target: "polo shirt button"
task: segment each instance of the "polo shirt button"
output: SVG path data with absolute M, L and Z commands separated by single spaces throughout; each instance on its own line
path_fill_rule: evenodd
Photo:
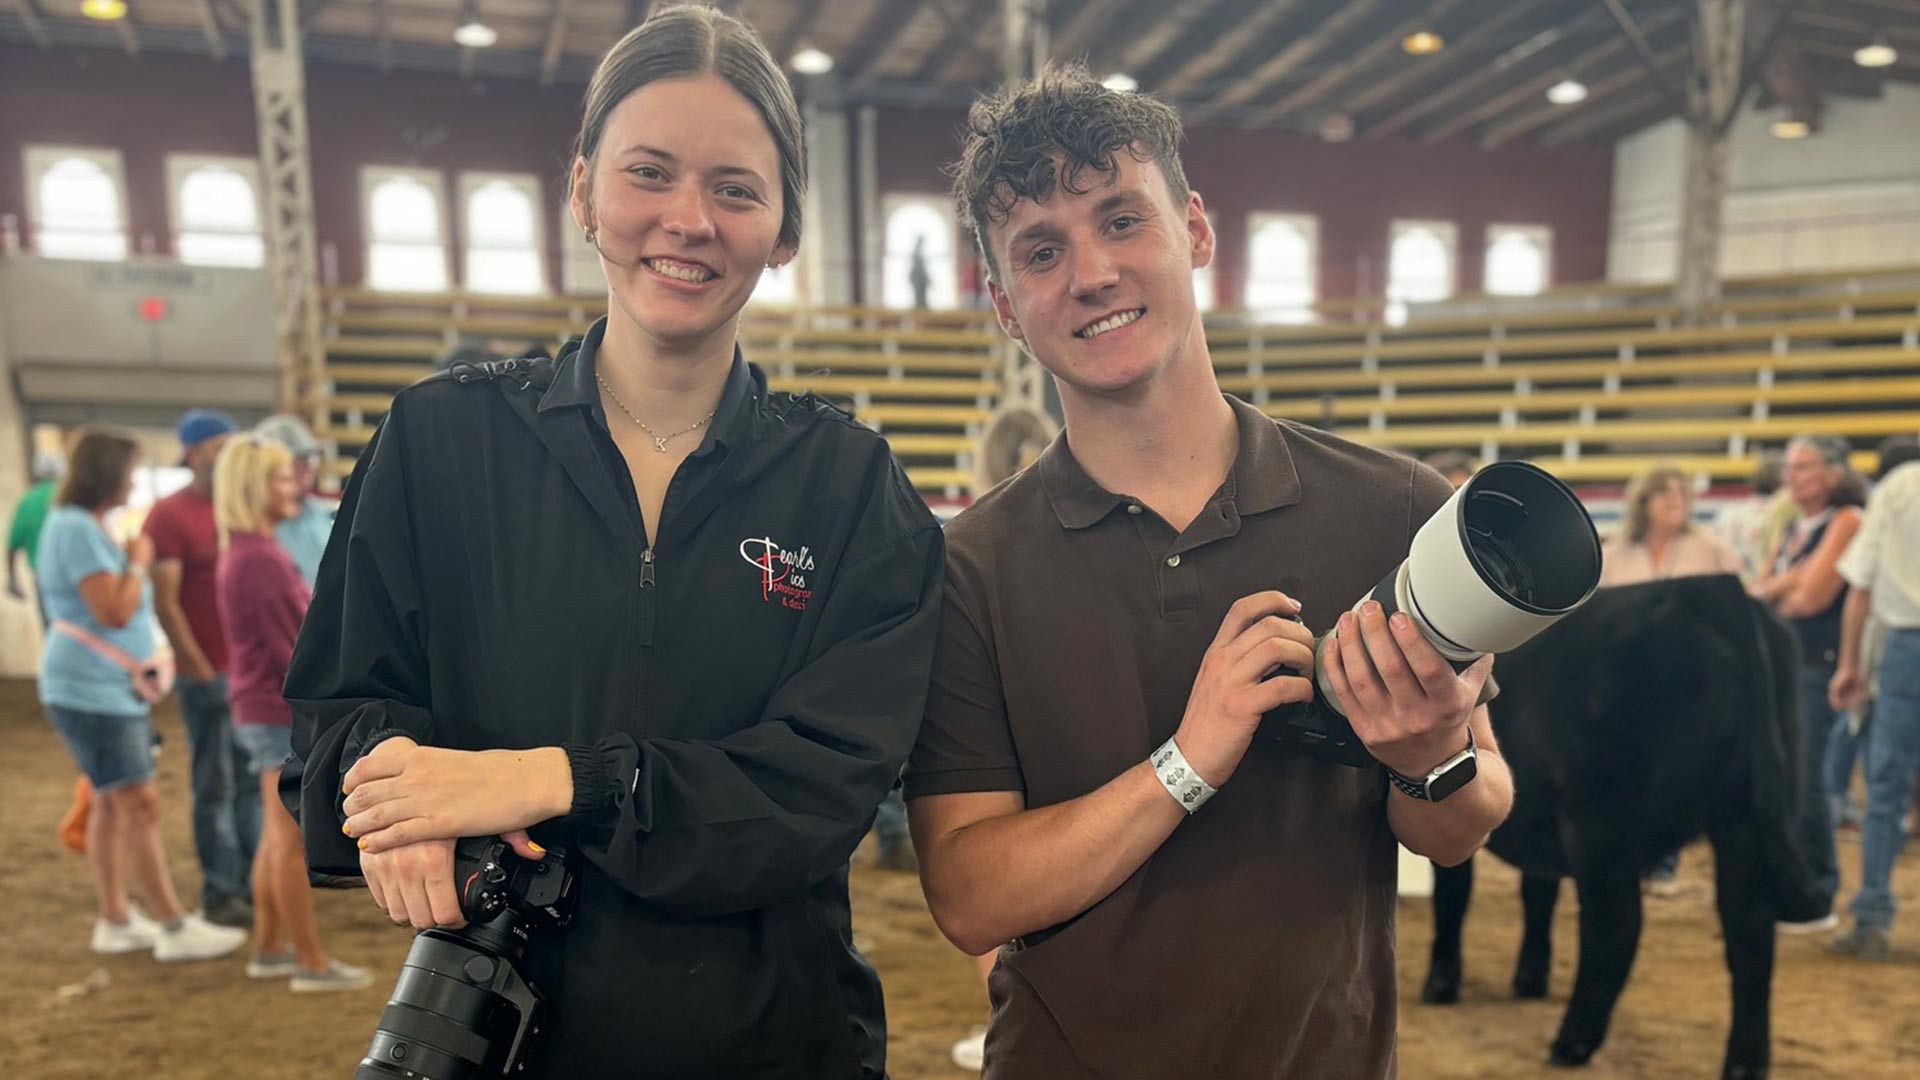
M 1138 515 L 1142 513 L 1143 509 L 1141 505 L 1137 503 L 1129 503 L 1127 507 L 1127 512 L 1131 515 Z
M 1166 565 L 1170 568 L 1177 568 L 1181 562 L 1181 558 L 1178 554 L 1170 556 L 1166 560 Z

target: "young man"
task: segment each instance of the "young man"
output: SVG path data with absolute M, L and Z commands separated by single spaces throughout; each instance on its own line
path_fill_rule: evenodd
M 1512 785 L 1479 702 L 1492 661 L 1456 673 L 1400 619 L 1344 611 L 1405 557 L 1413 533 L 1452 493 L 1429 469 L 1263 413 L 1220 393 L 1194 302 L 1191 274 L 1214 256 L 1202 199 L 1188 190 L 1177 154 L 1180 122 L 1171 108 L 1140 95 L 1109 91 L 1078 70 L 1054 72 L 975 106 L 955 187 L 987 259 L 998 319 L 1056 379 L 1066 430 L 1036 464 L 985 496 L 948 527 L 948 578 L 927 717 L 908 772 L 907 794 L 924 884 L 936 922 L 961 950 L 978 955 L 1006 943 L 992 978 L 986 1076 L 1385 1078 L 1394 1070 L 1396 840 L 1444 864 L 1468 858 L 1509 810 Z M 1310 698 L 1311 634 L 1338 628 L 1327 681 L 1379 766 L 1349 768 L 1289 750 L 1264 713 Z M 1437 803 L 1392 787 L 1385 769 L 1418 781 L 1472 747 L 1478 774 Z
M 195 847 L 203 873 L 202 901 L 207 919 L 221 925 L 246 927 L 252 923 L 249 871 L 262 826 L 258 788 L 248 781 L 248 763 L 235 744 L 225 678 L 227 654 L 216 602 L 215 572 L 219 551 L 212 498 L 214 463 L 223 444 L 238 427 L 231 417 L 215 410 L 193 409 L 183 415 L 175 430 L 193 478 L 187 486 L 155 503 L 142 529 L 154 544 L 155 609 L 178 663 L 178 699 L 191 750 L 192 816 Z

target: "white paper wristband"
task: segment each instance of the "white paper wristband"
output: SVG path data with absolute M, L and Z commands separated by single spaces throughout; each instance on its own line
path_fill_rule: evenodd
M 1195 812 L 1216 793 L 1217 789 L 1207 784 L 1189 764 L 1171 736 L 1150 757 L 1151 764 L 1158 778 L 1171 797 L 1190 815 Z

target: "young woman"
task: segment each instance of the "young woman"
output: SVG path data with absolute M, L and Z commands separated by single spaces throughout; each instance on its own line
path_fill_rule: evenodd
M 107 534 L 108 513 L 127 502 L 139 449 L 132 436 L 102 428 L 82 428 L 76 433 L 68 473 L 60 485 L 40 539 L 37 580 L 50 624 L 37 674 L 40 701 L 72 757 L 94 789 L 86 829 L 86 853 L 99 901 L 90 947 L 101 955 L 150 950 L 161 961 L 209 959 L 229 954 L 245 943 L 245 931 L 208 924 L 200 915 L 183 912 L 168 870 L 158 825 L 161 803 L 154 781 L 151 703 L 164 688 L 150 672 L 158 651 L 149 576 L 154 545 L 142 535 L 121 546 Z M 152 917 L 137 912 L 129 902 L 129 881 L 140 890 Z
M 251 867 L 255 951 L 246 968 L 249 978 L 288 978 L 293 992 L 354 991 L 372 984 L 368 971 L 330 959 L 319 942 L 298 825 L 275 795 L 283 765 L 291 755 L 290 713 L 281 694 L 289 659 L 311 595 L 289 553 L 276 541 L 276 527 L 300 514 L 304 495 L 289 450 L 256 434 L 231 437 L 219 453 L 214 470 L 214 507 L 221 548 L 216 571 L 218 611 L 229 649 L 229 696 L 233 712 L 235 744 L 244 752 L 263 799 L 263 833 Z
M 1693 499 L 1685 474 L 1671 466 L 1656 466 L 1635 476 L 1626 488 L 1623 528 L 1603 546 L 1602 586 L 1635 584 L 1681 576 L 1708 574 L 1740 574 L 1743 565 L 1737 553 L 1718 537 L 1692 523 Z
M 572 218 L 599 252 L 609 286 L 608 314 L 558 358 L 459 365 L 401 393 L 349 481 L 288 678 L 308 861 L 318 872 L 363 873 L 373 898 L 394 920 L 421 927 L 461 922 L 450 876 L 455 838 L 504 834 L 525 858 L 565 845 L 579 876 L 572 924 L 534 937 L 524 972 L 552 1006 L 529 1076 L 882 1076 L 886 1038 L 877 978 L 851 945 L 845 866 L 910 750 L 923 708 L 943 572 L 939 527 L 877 436 L 824 402 L 772 392 L 735 346 L 740 313 L 763 269 L 794 257 L 805 181 L 799 112 L 779 68 L 746 26 L 711 9 L 685 6 L 658 14 L 613 46 L 590 84 L 571 180 Z

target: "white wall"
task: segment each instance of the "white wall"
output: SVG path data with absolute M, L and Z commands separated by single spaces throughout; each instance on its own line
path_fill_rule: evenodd
M 1820 133 L 1797 142 L 1773 138 L 1768 128 L 1775 115 L 1747 108 L 1733 127 L 1722 273 L 1732 276 L 1920 263 L 1920 86 L 1888 84 L 1882 100 L 1829 98 Z M 1609 278 L 1620 281 L 1665 281 L 1673 279 L 1676 235 L 1684 166 L 1684 130 L 1679 119 L 1670 119 L 1619 142 L 1615 154 Z
M 0 334 L 0 528 L 11 522 L 14 509 L 29 483 L 28 440 L 21 408 L 13 389 L 14 384 L 4 334 Z M 36 671 L 39 646 L 39 627 L 32 605 L 12 600 L 0 590 L 0 677 L 32 677 Z

